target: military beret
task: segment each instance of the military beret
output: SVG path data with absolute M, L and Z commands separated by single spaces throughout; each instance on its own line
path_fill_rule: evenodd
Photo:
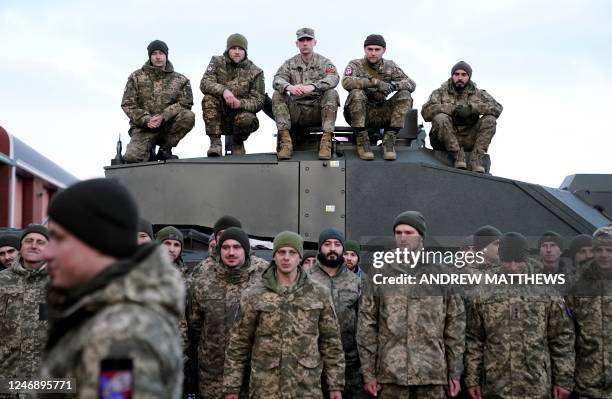
M 273 255 L 281 248 L 286 247 L 290 247 L 296 250 L 299 254 L 301 259 L 304 257 L 303 240 L 301 236 L 296 233 L 288 231 L 283 231 L 276 236 L 273 241 Z
M 383 36 L 379 34 L 371 34 L 369 35 L 368 35 L 364 42 L 364 47 L 368 46 L 369 45 L 375 45 L 380 46 L 384 48 L 386 48 L 386 42 Z
M 149 57 L 150 57 L 153 52 L 153 51 L 158 50 L 162 51 L 167 57 L 168 55 L 168 47 L 166 43 L 160 40 L 153 40 L 147 47 L 147 49 Z
M 398 225 L 403 224 L 409 225 L 415 228 L 424 239 L 427 232 L 427 228 L 425 220 L 423 216 L 420 212 L 416 211 L 405 211 L 400 214 L 395 218 L 393 226 L 393 230 L 395 233 L 395 229 Z
M 482 226 L 476 230 L 473 235 L 473 244 L 475 250 L 481 250 L 493 242 L 499 239 L 502 235 L 501 231 L 495 227 L 490 225 Z
M 458 70 L 464 70 L 471 78 L 472 74 L 472 69 L 470 65 L 467 62 L 463 61 L 458 61 L 452 68 L 451 72 L 451 76 Z
M 27 235 L 31 233 L 37 233 L 43 236 L 47 239 L 49 238 L 49 232 L 47 228 L 41 225 L 37 224 L 29 224 L 23 231 L 21 235 L 20 242 L 22 242 Z

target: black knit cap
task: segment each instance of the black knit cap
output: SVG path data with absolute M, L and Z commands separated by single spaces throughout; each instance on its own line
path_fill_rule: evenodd
M 148 234 L 151 239 L 154 239 L 154 235 L 152 226 L 151 222 L 143 218 L 140 218 L 139 223 L 139 232 L 143 232 Z
M 69 187 L 55 196 L 51 202 L 48 211 L 49 217 L 83 242 L 105 254 L 118 258 L 127 258 L 134 254 L 137 248 L 137 237 L 139 221 L 138 207 L 133 197 L 123 185 L 112 179 L 99 178 L 79 182 Z
M 467 62 L 463 61 L 459 61 L 452 67 L 451 72 L 451 76 L 458 70 L 460 69 L 465 71 L 468 75 L 468 76 L 472 77 L 472 69 L 470 65 Z
M 166 56 L 167 58 L 168 54 L 168 47 L 166 43 L 160 40 L 153 40 L 147 47 L 148 54 L 150 58 L 153 51 L 158 50 L 162 51 Z
M 375 45 L 380 46 L 384 48 L 386 48 L 386 42 L 383 36 L 379 34 L 371 34 L 369 35 L 368 35 L 364 42 L 364 47 L 368 46 L 369 45 Z
M 345 241 L 343 233 L 336 229 L 330 228 L 329 228 L 322 231 L 321 232 L 318 239 L 319 249 L 320 249 L 322 245 L 326 240 L 331 239 L 336 239 L 340 241 L 344 250 L 344 241 Z
M 423 216 L 420 212 L 416 211 L 405 211 L 400 214 L 395 218 L 393 226 L 393 231 L 395 234 L 395 227 L 401 224 L 406 224 L 411 226 L 415 228 L 424 239 L 427 232 L 427 228 L 425 220 Z
M 501 231 L 495 227 L 490 225 L 482 226 L 475 231 L 473 235 L 473 244 L 475 250 L 481 250 L 493 242 L 500 239 L 502 235 Z
M 554 231 L 548 231 L 544 233 L 543 233 L 538 242 L 538 248 L 541 247 L 543 243 L 548 242 L 553 242 L 557 244 L 562 251 L 563 249 L 563 237 L 558 233 Z
M 592 236 L 585 234 L 581 234 L 573 238 L 569 246 L 568 255 L 572 260 L 575 256 L 580 250 L 585 247 L 592 247 L 593 243 L 592 240 Z
M 318 254 L 318 251 L 314 250 L 306 250 L 305 249 L 303 258 L 305 259 L 311 257 L 312 257 L 316 258 Z
M 0 236 L 0 247 L 12 247 L 20 251 L 21 243 L 20 237 L 14 234 L 7 234 Z
M 230 227 L 233 227 L 242 228 L 242 224 L 241 223 L 238 219 L 234 217 L 229 215 L 225 215 L 218 219 L 215 224 L 213 230 L 213 235 L 216 236 L 219 231 L 224 230 Z
M 221 235 L 217 244 L 219 251 L 224 241 L 231 239 L 235 240 L 240 243 L 245 252 L 245 256 L 249 257 L 250 249 L 250 243 L 248 235 L 241 229 L 236 227 L 230 227 L 225 229 Z
M 503 235 L 500 240 L 499 253 L 499 257 L 501 261 L 509 262 L 512 261 L 523 262 L 527 260 L 529 249 L 527 240 L 522 234 L 515 232 L 508 232 Z
M 32 233 L 37 233 L 43 235 L 47 240 L 49 237 L 49 232 L 47 228 L 41 225 L 37 224 L 29 224 L 23 231 L 21 235 L 20 242 L 22 242 L 25 237 L 29 234 Z

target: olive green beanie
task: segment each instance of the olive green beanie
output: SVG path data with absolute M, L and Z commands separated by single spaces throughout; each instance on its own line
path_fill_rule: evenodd
M 293 232 L 287 231 L 283 231 L 276 236 L 273 241 L 273 257 L 277 250 L 283 247 L 290 247 L 296 250 L 299 254 L 302 259 L 304 253 L 303 244 L 303 240 L 301 236 Z
M 246 38 L 246 37 L 241 34 L 237 33 L 230 35 L 227 40 L 226 51 L 233 47 L 240 47 L 245 50 L 245 53 L 248 49 L 248 42 Z

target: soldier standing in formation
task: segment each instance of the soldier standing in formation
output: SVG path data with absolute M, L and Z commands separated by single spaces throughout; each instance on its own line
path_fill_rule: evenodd
M 360 256 L 361 246 L 358 241 L 352 240 L 346 240 L 345 243 L 343 256 L 345 260 L 347 268 L 354 273 L 360 278 L 366 277 L 365 273 L 360 266 Z
M 139 229 L 137 239 L 138 245 L 150 242 L 154 239 L 154 235 L 152 225 L 148 220 L 141 218 L 139 222 Z
M 6 234 L 0 237 L 0 271 L 10 267 L 17 257 L 20 249 L 20 240 L 18 235 L 12 234 Z
M 357 132 L 357 150 L 360 158 L 366 160 L 375 159 L 370 147 L 370 139 L 367 128 L 385 128 L 382 144 L 383 148 L 383 159 L 388 160 L 396 160 L 396 155 L 394 145 L 398 131 L 403 127 L 406 114 L 411 108 L 413 101 L 410 93 L 414 91 L 416 86 L 415 82 L 406 75 L 399 66 L 392 61 L 383 58 L 386 48 L 386 42 L 382 35 L 376 34 L 371 34 L 364 40 L 364 47 L 365 57 L 358 59 L 352 60 L 345 69 L 342 85 L 349 93 L 344 109 L 344 115 L 346 120 Z M 388 99 L 387 98 L 392 92 L 396 93 Z
M 0 335 L 1 339 L 0 358 L 0 377 L 5 378 L 29 378 L 37 376 L 41 361 L 41 354 L 44 348 L 48 324 L 47 309 L 45 304 L 46 288 L 48 281 L 47 263 L 43 256 L 44 249 L 48 243 L 49 233 L 45 227 L 33 224 L 26 227 L 21 236 L 20 245 L 20 253 L 10 268 L 0 272 Z
M 130 134 L 131 138 L 123 158 L 126 163 L 134 163 L 153 160 L 164 160 L 177 158 L 172 152 L 172 148 L 178 145 L 179 141 L 192 129 L 195 123 L 195 115 L 191 110 L 193 99 L 191 87 L 188 78 L 174 71 L 174 67 L 168 59 L 168 46 L 163 41 L 155 40 L 147 46 L 149 59 L 144 65 L 129 76 L 124 92 L 121 106 L 130 120 Z M 155 145 L 159 145 L 159 151 L 154 159 L 150 159 L 150 151 L 154 150 Z
M 153 243 L 137 245 L 137 236 L 139 219 L 137 205 L 127 189 L 112 179 L 94 179 L 77 183 L 56 195 L 48 208 L 50 240 L 44 251 L 51 281 L 48 297 L 50 324 L 45 356 L 40 376 L 45 379 L 75 379 L 77 398 L 97 398 L 101 392 L 107 397 L 118 395 L 165 399 L 180 399 L 182 384 L 182 353 L 179 339 L 178 320 L 184 312 L 184 287 L 180 274 L 169 262 L 163 248 Z
M 158 231 L 156 235 L 156 240 L 166 249 L 172 263 L 181 273 L 184 279 L 187 280 L 189 273 L 189 269 L 184 263 L 182 257 L 184 242 L 184 236 L 180 230 L 173 226 L 166 226 Z
M 433 91 L 428 100 L 422 107 L 422 115 L 425 121 L 432 122 L 430 137 L 431 144 L 434 149 L 450 152 L 453 157 L 455 168 L 464 169 L 468 168 L 475 172 L 484 173 L 485 169 L 482 164 L 482 157 L 487 150 L 496 129 L 496 120 L 504 109 L 486 90 L 478 89 L 472 79 L 472 68 L 465 61 L 460 61 L 452 67 L 451 76 L 441 87 Z M 469 166 L 466 162 L 465 151 L 471 152 Z
M 200 88 L 204 96 L 202 102 L 203 116 L 206 127 L 206 132 L 210 140 L 210 147 L 207 152 L 208 156 L 222 156 L 221 134 L 232 135 L 232 155 L 245 155 L 244 142 L 250 134 L 256 131 L 260 125 L 256 115 L 264 107 L 265 88 L 263 71 L 250 60 L 247 53 L 248 45 L 247 39 L 238 32 L 229 36 L 227 40 L 226 50 L 222 56 L 213 56 L 201 80 Z
M 592 236 L 586 234 L 582 234 L 573 238 L 569 245 L 568 256 L 572 261 L 575 272 L 579 272 L 582 266 L 582 264 L 593 258 Z
M 269 398 L 293 397 L 298 398 L 322 398 L 322 378 L 329 391 L 329 399 L 340 399 L 344 384 L 345 363 L 338 323 L 329 291 L 311 280 L 299 265 L 303 254 L 303 240 L 298 234 L 291 232 L 281 232 L 275 238 L 273 244 L 273 260 L 263 274 L 261 282 L 248 289 L 242 296 L 240 315 L 232 331 L 226 354 L 224 370 L 225 399 L 237 399 L 244 381 L 244 370 L 250 361 L 250 397 Z
M 273 111 L 279 135 L 279 147 L 277 155 L 279 159 L 291 159 L 293 148 L 290 130 L 293 126 L 305 127 L 322 126 L 323 134 L 320 141 L 319 152 L 319 159 L 331 159 L 331 143 L 338 108 L 340 104 L 339 96 L 335 88 L 339 82 L 339 76 L 335 66 L 330 60 L 313 51 L 316 44 L 314 29 L 309 28 L 302 28 L 297 31 L 296 47 L 300 50 L 299 54 L 285 61 L 274 77 L 273 84 L 274 92 L 272 100 Z

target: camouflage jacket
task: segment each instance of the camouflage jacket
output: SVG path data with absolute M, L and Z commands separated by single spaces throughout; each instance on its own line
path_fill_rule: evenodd
M 221 56 L 213 56 L 201 80 L 200 87 L 202 93 L 212 95 L 218 97 L 222 97 L 223 93 L 226 89 L 230 90 L 241 102 L 241 108 L 246 111 L 255 113 L 263 109 L 265 94 L 264 76 L 263 71 L 247 58 L 239 63 L 233 62 L 226 53 Z
M 377 88 L 377 80 L 381 80 L 389 83 L 394 82 L 397 86 L 397 90 L 406 90 L 410 92 L 414 91 L 416 87 L 416 83 L 404 73 L 402 69 L 393 61 L 383 59 L 375 64 L 370 64 L 366 58 L 352 60 L 345 69 L 342 81 L 342 86 L 349 91 L 356 89 L 366 89 L 367 97 L 379 100 L 380 95 L 384 99 L 387 93 L 380 92 Z
M 244 365 L 251 354 L 250 398 L 322 398 L 321 378 L 324 378 L 330 390 L 342 390 L 344 386 L 345 363 L 338 323 L 329 292 L 325 288 L 314 282 L 301 270 L 296 284 L 290 288 L 283 287 L 276 281 L 276 267 L 273 261 L 262 277 L 262 281 L 249 289 L 242 295 L 240 317 L 232 330 L 224 367 L 224 387 L 226 393 L 238 393 L 242 383 Z
M 136 254 L 130 259 L 121 260 L 110 266 L 85 285 L 68 290 L 50 289 L 48 297 L 51 324 L 44 362 L 41 371 L 41 377 L 72 378 L 76 380 L 77 398 L 97 398 L 102 361 L 106 359 L 127 359 L 133 361 L 132 376 L 132 398 L 180 398 L 182 387 L 182 353 L 179 339 L 178 320 L 184 309 L 184 285 L 178 272 L 169 262 L 163 248 L 152 243 L 140 246 Z
M 236 270 L 231 269 L 209 258 L 202 263 L 202 269 L 192 282 L 190 306 L 188 317 L 190 327 L 193 331 L 197 341 L 200 394 L 208 398 L 223 398 L 223 369 L 226 349 L 229 341 L 229 334 L 238 314 L 241 294 L 249 287 L 259 281 L 268 263 L 258 258 Z M 244 382 L 243 389 L 248 388 L 248 380 Z
M 300 54 L 298 54 L 284 62 L 275 75 L 273 81 L 273 86 L 274 90 L 285 93 L 287 86 L 301 84 L 306 85 L 311 84 L 316 88 L 310 95 L 305 97 L 319 97 L 322 92 L 335 88 L 339 82 L 339 76 L 335 66 L 330 60 L 319 54 L 314 53 L 313 58 L 309 64 L 305 64 Z
M 402 284 L 374 284 L 374 278 L 387 277 L 397 277 L 407 274 L 414 274 L 418 280 L 422 274 L 435 274 L 441 272 L 442 266 L 417 264 L 413 270 L 404 265 L 388 264 L 381 269 L 373 271 L 364 282 L 364 288 L 359 306 L 357 340 L 364 381 L 369 381 L 375 378 L 381 383 L 389 383 L 407 386 L 412 385 L 446 385 L 449 379 L 459 379 L 462 374 L 465 333 L 465 314 L 464 305 L 460 294 L 450 291 L 448 287 Z
M 46 287 L 48 280 L 46 264 L 35 270 L 28 270 L 23 265 L 22 259 L 19 255 L 9 268 L 0 273 L 0 335 L 1 339 L 0 352 L 0 376 L 5 378 L 20 377 L 34 377 L 38 375 L 47 332 Z
M 491 395 L 501 398 L 551 398 L 552 384 L 571 390 L 573 386 L 574 358 L 574 331 L 563 300 L 560 296 L 548 294 L 545 288 L 523 285 L 493 285 L 473 299 L 470 311 L 466 333 L 465 382 L 467 386 L 481 385 L 483 397 Z M 501 270 L 497 269 L 496 273 L 503 274 Z
M 134 127 L 142 127 L 146 125 L 150 118 L 156 114 L 161 114 L 167 120 L 174 118 L 181 110 L 190 110 L 193 105 L 193 99 L 192 90 L 188 79 L 180 73 L 174 72 L 172 63 L 167 61 L 166 67 L 162 69 L 151 66 L 149 62 L 145 63 L 142 68 L 135 71 L 129 76 L 124 92 L 121 106 L 130 120 L 130 125 Z
M 576 329 L 576 369 L 575 373 L 576 383 L 575 392 L 581 396 L 604 398 L 612 397 L 612 271 L 604 271 L 598 267 L 593 259 L 583 266 L 583 270 L 568 299 L 574 317 Z
M 308 272 L 309 277 L 316 282 L 326 287 L 330 291 L 339 323 L 344 353 L 345 353 L 345 363 L 347 367 L 359 367 L 359 360 L 356 339 L 357 318 L 359 297 L 361 293 L 361 279 L 354 273 L 347 269 L 343 264 L 336 275 L 332 276 L 322 269 L 318 259 L 315 264 Z
M 431 122 L 436 115 L 442 113 L 452 116 L 457 105 L 466 105 L 470 104 L 475 111 L 480 115 L 491 115 L 498 118 L 502 112 L 503 108 L 489 93 L 484 90 L 477 88 L 475 83 L 470 81 L 463 91 L 459 92 L 455 90 L 452 83 L 452 78 L 440 85 L 442 86 L 432 92 L 427 102 L 423 105 L 421 113 L 425 121 Z

